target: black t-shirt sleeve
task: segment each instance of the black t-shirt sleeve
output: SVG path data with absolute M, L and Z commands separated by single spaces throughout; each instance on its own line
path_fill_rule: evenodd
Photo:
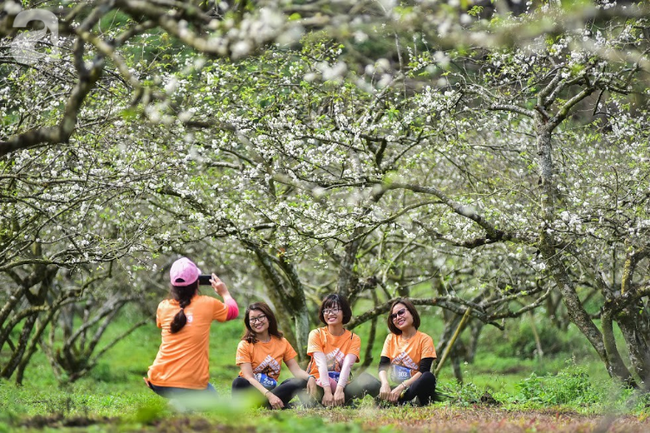
M 418 371 L 422 373 L 426 372 L 430 372 L 431 368 L 434 358 L 430 357 L 430 358 L 422 358 L 419 364 L 419 369 Z M 380 364 L 381 366 L 381 362 L 380 360 Z
M 380 359 L 379 364 L 378 371 L 383 371 L 388 370 L 388 369 L 390 365 L 390 358 L 389 358 L 385 356 L 381 356 Z

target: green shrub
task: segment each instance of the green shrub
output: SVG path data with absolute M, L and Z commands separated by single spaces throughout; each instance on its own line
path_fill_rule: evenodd
M 439 386 L 437 390 L 446 395 L 450 396 L 453 403 L 463 406 L 467 406 L 478 403 L 485 391 L 481 390 L 478 386 L 473 383 L 460 384 L 457 382 L 451 382 L 450 384 L 443 386 Z
M 529 378 L 523 380 L 517 385 L 518 391 L 516 398 L 520 403 L 530 403 L 548 406 L 566 405 L 569 406 L 578 406 L 597 403 L 601 401 L 604 393 L 595 386 L 592 380 L 583 368 L 572 363 L 556 375 L 551 375 L 540 377 L 533 373 Z

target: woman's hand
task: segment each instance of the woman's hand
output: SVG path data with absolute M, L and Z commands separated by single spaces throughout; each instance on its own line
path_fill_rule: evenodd
M 274 409 L 282 409 L 284 406 L 284 404 L 280 398 L 275 395 L 270 391 L 267 391 L 265 394 L 273 410 Z
M 322 400 L 322 405 L 325 407 L 332 407 L 334 404 L 334 397 L 330 390 L 326 389 Z
M 227 295 L 229 296 L 230 295 L 226 285 L 216 274 L 212 273 L 211 284 L 216 293 L 223 298 Z
M 394 403 L 398 402 L 401 393 L 405 388 L 402 383 L 392 390 L 389 396 L 388 400 Z
M 333 405 L 336 406 L 342 406 L 345 402 L 345 398 L 344 389 L 342 386 L 338 385 L 333 396 Z
M 307 390 L 310 396 L 315 399 L 318 395 L 317 384 L 314 376 L 309 376 L 307 383 Z
M 383 382 L 381 386 L 379 396 L 381 400 L 390 401 L 391 388 L 389 383 L 387 382 Z

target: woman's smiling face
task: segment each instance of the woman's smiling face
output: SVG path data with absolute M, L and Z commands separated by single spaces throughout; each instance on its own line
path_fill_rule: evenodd
M 322 310 L 324 320 L 327 325 L 333 325 L 342 324 L 343 320 L 343 312 L 338 304 L 334 304 L 326 307 Z
M 403 331 L 408 328 L 413 326 L 413 317 L 410 312 L 404 304 L 398 303 L 393 308 L 390 315 L 394 325 L 400 330 Z
M 258 310 L 251 310 L 249 314 L 249 323 L 252 329 L 256 334 L 260 334 L 268 331 L 269 327 L 269 322 L 267 317 L 262 311 Z

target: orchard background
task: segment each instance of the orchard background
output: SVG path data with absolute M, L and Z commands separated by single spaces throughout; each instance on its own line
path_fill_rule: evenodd
M 399 296 L 409 296 L 425 316 L 441 362 L 439 377 L 451 398 L 412 420 L 395 408 L 365 417 L 356 412 L 298 414 L 303 429 L 328 419 L 355 429 L 380 429 L 397 419 L 407 428 L 424 428 L 439 419 L 461 417 L 458 429 L 471 429 L 474 417 L 508 424 L 532 404 L 540 417 L 585 412 L 592 429 L 615 428 L 618 415 L 646 425 L 650 370 L 650 265 L 649 12 L 647 2 L 595 0 L 525 1 L 420 0 L 416 1 L 173 1 L 163 0 L 5 1 L 0 8 L 0 371 L 5 427 L 60 423 L 72 418 L 150 424 L 175 415 L 142 390 L 141 380 L 159 339 L 153 320 L 156 304 L 167 295 L 169 266 L 180 255 L 190 256 L 205 272 L 214 271 L 227 282 L 240 306 L 260 299 L 272 304 L 281 320 L 281 327 L 304 361 L 307 333 L 317 325 L 316 308 L 323 295 L 336 291 L 351 299 L 355 315 L 349 327 L 364 336 L 361 368 L 374 373 L 390 301 Z M 215 326 L 213 340 L 233 339 L 213 356 L 212 374 L 225 395 L 234 373 L 230 359 L 243 326 Z M 234 421 L 218 411 L 202 421 L 232 426 Z M 105 403 L 79 401 L 86 394 Z M 36 19 L 38 9 L 53 20 Z

